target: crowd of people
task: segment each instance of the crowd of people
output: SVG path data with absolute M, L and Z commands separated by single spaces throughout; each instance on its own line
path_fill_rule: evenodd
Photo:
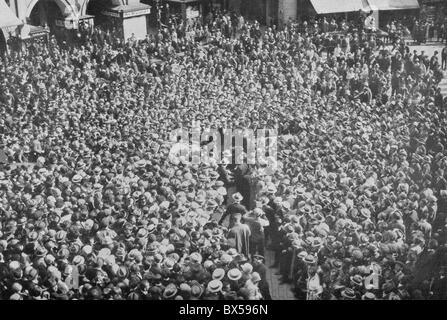
M 335 34 L 308 29 L 304 24 L 291 23 L 281 28 L 263 28 L 256 22 L 220 13 L 206 19 L 206 23 L 174 25 L 144 39 L 123 41 L 98 28 L 81 33 L 76 45 L 51 41 L 29 43 L 19 52 L 11 52 L 2 62 L 0 72 L 0 298 L 16 300 L 123 299 L 186 299 L 271 300 L 266 274 L 265 249 L 273 250 L 283 280 L 292 284 L 298 299 L 445 299 L 447 199 L 446 168 L 447 163 L 445 102 L 437 86 L 441 78 L 439 57 L 412 51 L 398 38 L 391 47 L 379 44 L 376 35 L 360 29 Z M 265 173 L 265 163 L 246 165 L 208 161 L 196 164 L 170 158 L 173 131 L 179 127 L 188 128 L 199 122 L 203 128 L 275 128 L 278 133 L 278 155 L 274 172 Z

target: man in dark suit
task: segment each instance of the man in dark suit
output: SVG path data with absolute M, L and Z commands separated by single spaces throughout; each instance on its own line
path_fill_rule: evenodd
M 250 208 L 251 175 L 250 170 L 246 165 L 239 165 L 235 172 L 235 185 L 238 192 L 240 192 L 243 197 L 242 203 L 246 208 Z
M 440 270 L 439 274 L 433 279 L 432 290 L 432 299 L 435 300 L 446 300 L 447 298 L 447 267 L 443 266 Z
M 269 284 L 266 278 L 267 268 L 264 263 L 265 258 L 263 256 L 259 255 L 253 255 L 253 259 L 252 263 L 253 267 L 253 271 L 259 273 L 261 280 L 259 283 L 259 288 L 264 300 L 272 300 L 271 294 L 270 293 Z
M 232 177 L 231 177 L 229 172 L 226 167 L 226 164 L 219 164 L 217 171 L 219 174 L 219 180 L 223 181 L 227 189 L 233 185 L 233 182 Z
M 231 218 L 234 214 L 239 213 L 243 215 L 247 213 L 247 210 L 245 206 L 241 204 L 242 199 L 243 201 L 243 196 L 238 192 L 232 195 L 233 203 L 228 206 L 226 211 L 222 216 L 219 221 L 219 224 L 222 224 L 226 217 L 230 215 L 230 227 L 233 222 Z
M 447 46 L 445 46 L 442 50 L 441 55 L 442 65 L 442 69 L 445 70 L 447 66 Z

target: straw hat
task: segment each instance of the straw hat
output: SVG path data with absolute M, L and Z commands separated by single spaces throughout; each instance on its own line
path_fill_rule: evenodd
M 216 293 L 221 291 L 223 287 L 223 283 L 219 280 L 213 280 L 209 282 L 207 286 L 207 291 L 211 293 Z
M 224 278 L 225 274 L 225 270 L 221 268 L 217 268 L 213 271 L 212 278 L 215 280 L 222 280 Z
M 238 192 L 236 194 L 235 192 L 232 196 L 233 201 L 234 199 L 234 202 L 240 202 L 244 199 L 242 195 Z
M 231 280 L 235 281 L 239 280 L 242 276 L 242 274 L 240 270 L 236 268 L 232 268 L 234 269 L 229 270 L 227 274 L 228 278 Z

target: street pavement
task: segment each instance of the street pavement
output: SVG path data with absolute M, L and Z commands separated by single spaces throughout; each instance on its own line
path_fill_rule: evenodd
M 273 300 L 297 300 L 295 296 L 291 290 L 291 284 L 282 284 L 280 280 L 281 276 L 277 275 L 278 269 L 276 268 L 269 268 L 274 262 L 274 252 L 270 250 L 266 250 L 265 256 L 266 260 L 265 262 L 267 267 L 266 277 L 269 284 L 270 292 L 271 296 Z

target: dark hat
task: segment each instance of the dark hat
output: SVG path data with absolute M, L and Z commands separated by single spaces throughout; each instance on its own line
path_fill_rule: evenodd
M 253 255 L 252 257 L 258 259 L 258 260 L 262 260 L 265 261 L 265 257 L 261 255 L 255 254 L 257 255 Z

